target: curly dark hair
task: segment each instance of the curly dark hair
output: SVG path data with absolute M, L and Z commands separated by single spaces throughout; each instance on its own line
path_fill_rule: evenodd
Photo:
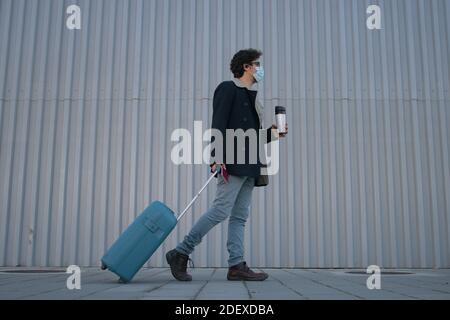
M 255 60 L 262 56 L 262 52 L 258 50 L 249 48 L 251 49 L 239 50 L 233 57 L 230 64 L 230 69 L 233 74 L 235 78 L 239 78 L 243 76 L 244 72 L 244 66 L 245 64 L 249 64 Z

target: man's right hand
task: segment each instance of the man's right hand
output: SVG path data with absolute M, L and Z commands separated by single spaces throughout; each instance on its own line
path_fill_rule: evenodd
M 211 165 L 211 172 L 214 173 L 216 171 L 217 167 L 217 166 L 221 166 L 222 168 L 226 169 L 226 168 L 225 164 L 221 164 L 213 163 L 215 164 Z

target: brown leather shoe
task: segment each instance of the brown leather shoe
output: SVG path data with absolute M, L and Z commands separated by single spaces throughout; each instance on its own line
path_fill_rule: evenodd
M 190 258 L 186 255 L 179 252 L 174 249 L 166 253 L 166 259 L 168 263 L 170 266 L 171 272 L 174 277 L 175 278 L 180 281 L 192 281 L 192 276 L 187 273 L 187 263 Z
M 245 280 L 246 281 L 263 281 L 267 279 L 268 278 L 268 274 L 264 273 L 265 272 L 257 273 L 253 272 L 247 265 L 245 261 L 229 268 L 227 276 L 227 279 L 233 281 Z

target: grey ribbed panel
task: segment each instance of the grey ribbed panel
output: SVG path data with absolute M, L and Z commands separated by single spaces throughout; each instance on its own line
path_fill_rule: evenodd
M 273 122 L 274 105 L 286 105 L 290 133 L 280 144 L 281 168 L 268 187 L 254 189 L 251 215 L 245 238 L 248 264 L 264 267 L 364 267 L 374 263 L 383 267 L 450 267 L 450 0 L 410 0 L 200 1 L 116 1 L 0 0 L 0 266 L 38 266 L 97 265 L 105 250 L 150 202 L 157 199 L 180 212 L 210 174 L 207 165 L 174 165 L 170 160 L 172 130 L 180 127 L 193 131 L 195 120 L 203 120 L 204 130 L 210 125 L 213 92 L 218 83 L 231 77 L 229 62 L 237 49 L 253 47 L 262 49 L 266 77 L 259 95 L 265 106 L 266 128 Z M 227 223 L 213 229 L 192 256 L 198 266 L 226 266 Z M 216 187 L 211 185 L 148 264 L 165 267 L 164 252 L 178 243 L 213 200 Z M 82 30 L 66 29 L 66 8 L 73 3 L 81 6 Z M 366 29 L 367 7 L 373 3 L 381 6 L 382 30 Z

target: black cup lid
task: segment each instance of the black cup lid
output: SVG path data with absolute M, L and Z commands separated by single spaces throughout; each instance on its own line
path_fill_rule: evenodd
M 275 106 L 275 114 L 282 113 L 286 113 L 286 108 L 282 106 Z

